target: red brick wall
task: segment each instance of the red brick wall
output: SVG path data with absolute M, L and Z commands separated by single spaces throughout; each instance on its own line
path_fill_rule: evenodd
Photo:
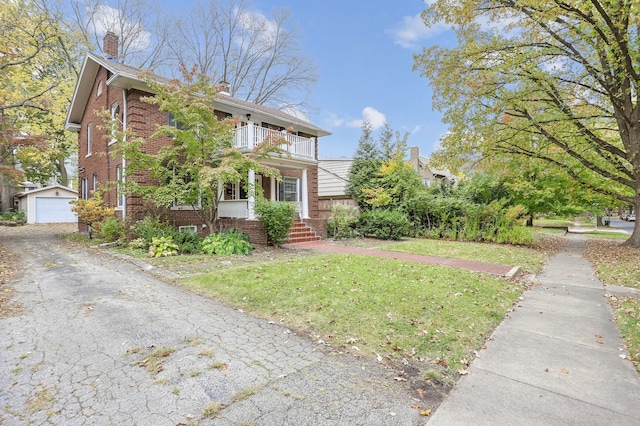
M 103 198 L 106 204 L 113 206 L 117 205 L 117 193 L 114 185 L 117 180 L 117 166 L 122 165 L 122 159 L 115 157 L 111 154 L 118 146 L 110 143 L 111 139 L 106 137 L 108 130 L 97 128 L 103 124 L 103 119 L 96 111 L 110 111 L 112 105 L 118 104 L 120 108 L 119 120 L 124 122 L 125 103 L 123 97 L 125 92 L 121 89 L 107 86 L 106 82 L 110 76 L 107 70 L 100 68 L 90 94 L 85 112 L 81 122 L 81 129 L 78 136 L 78 167 L 85 170 L 79 173 L 78 187 L 81 188 L 80 180 L 86 177 L 91 189 L 94 173 L 105 192 Z M 138 136 L 145 139 L 144 151 L 154 155 L 164 145 L 172 141 L 167 138 L 149 138 L 156 131 L 156 124 L 165 124 L 167 120 L 166 112 L 160 111 L 156 106 L 143 102 L 141 98 L 150 94 L 135 90 L 128 90 L 126 94 L 126 121 L 128 128 Z M 307 172 L 309 199 L 309 214 L 312 219 L 319 218 L 319 208 L 317 200 L 318 184 L 318 173 L 317 166 L 311 165 Z M 189 225 L 196 225 L 202 230 L 201 223 L 194 212 L 189 210 L 169 210 L 170 221 L 176 226 Z M 239 222 L 228 227 L 240 227 L 259 241 L 266 243 L 266 235 L 259 221 L 247 221 L 241 220 L 242 228 Z M 140 195 L 127 195 L 126 205 L 128 218 L 144 210 L 144 203 Z M 149 172 L 140 171 L 130 178 L 143 184 L 150 182 Z M 87 126 L 90 122 L 92 126 L 92 142 L 93 148 L 90 156 L 87 152 Z M 301 170 L 282 169 L 282 176 L 301 178 Z M 263 178 L 264 195 L 270 200 L 270 178 Z M 100 97 L 97 93 L 100 83 L 103 87 Z M 79 230 L 86 230 L 86 226 L 79 224 Z M 117 211 L 116 215 L 122 218 L 122 211 Z M 315 155 L 317 159 L 318 148 L 316 144 Z M 112 183 L 111 187 L 104 187 L 108 182 Z

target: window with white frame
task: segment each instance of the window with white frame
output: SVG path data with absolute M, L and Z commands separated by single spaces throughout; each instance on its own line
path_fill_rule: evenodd
M 122 186 L 124 181 L 124 177 L 123 170 L 121 165 L 117 165 L 116 168 L 116 181 L 117 179 L 116 193 L 117 207 L 124 207 L 124 194 Z
M 82 178 L 81 181 L 81 198 L 86 200 L 87 198 L 88 200 L 88 184 L 89 186 L 88 178 Z
M 112 124 L 114 125 L 114 126 L 111 131 L 112 136 L 110 142 L 111 145 L 117 141 L 115 133 L 119 122 L 119 116 L 120 108 L 118 104 L 117 103 L 112 105 L 111 110 L 111 119 L 116 122 Z
M 94 192 L 98 190 L 99 183 L 98 180 L 98 176 L 96 172 L 92 177 L 92 189 Z
M 92 125 L 90 122 L 87 126 L 87 156 L 90 156 L 92 153 Z
M 298 188 L 298 179 L 289 177 L 284 177 L 282 182 L 279 185 L 279 201 L 288 201 L 295 202 L 299 201 Z

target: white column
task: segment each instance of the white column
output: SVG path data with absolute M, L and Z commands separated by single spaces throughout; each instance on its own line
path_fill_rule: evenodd
M 247 124 L 248 125 L 247 134 L 248 139 L 247 144 L 249 150 L 252 150 L 254 147 L 255 131 L 253 122 L 249 120 Z
M 270 200 L 272 201 L 276 201 L 276 179 L 275 177 L 271 177 L 270 180 Z
M 248 172 L 248 181 L 249 185 L 248 190 L 248 197 L 247 220 L 255 220 L 255 214 L 254 210 L 255 204 L 255 172 L 252 168 Z
M 301 214 L 302 218 L 309 218 L 308 194 L 308 188 L 307 169 L 302 169 L 301 188 Z

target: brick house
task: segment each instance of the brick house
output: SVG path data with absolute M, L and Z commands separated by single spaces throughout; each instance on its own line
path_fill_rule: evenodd
M 154 133 L 158 124 L 170 124 L 171 120 L 167 113 L 141 100 L 144 96 L 152 96 L 140 70 L 117 62 L 117 35 L 108 32 L 104 39 L 105 57 L 89 54 L 83 64 L 68 113 L 65 128 L 78 133 L 78 198 L 89 198 L 101 183 L 122 181 L 132 177 L 124 176 L 125 160 L 111 156 L 117 142 L 105 138 L 106 130 L 100 128 L 103 121 L 98 112 L 107 111 L 125 128 L 133 131 L 136 135 L 147 138 Z M 294 128 L 292 134 L 286 134 L 290 156 L 272 157 L 264 162 L 280 170 L 282 177 L 280 182 L 249 171 L 248 180 L 262 186 L 265 198 L 277 201 L 292 201 L 297 203 L 299 219 L 320 235 L 324 235 L 326 227 L 318 212 L 318 138 L 331 133 L 296 117 L 278 110 L 232 97 L 222 88 L 213 105 L 219 118 L 232 117 L 238 119 L 234 146 L 242 151 L 248 152 L 271 132 Z M 233 227 L 243 229 L 255 243 L 266 243 L 266 235 L 253 210 L 255 201 L 237 183 L 220 184 L 221 197 L 218 218 L 223 229 Z M 133 194 L 120 194 L 113 188 L 102 194 L 105 203 L 116 208 L 117 216 L 123 218 L 144 214 L 145 205 L 140 196 Z M 177 205 L 168 209 L 167 215 L 174 226 L 202 230 L 203 226 L 192 207 Z M 147 139 L 144 149 L 153 155 L 165 144 L 171 143 L 170 138 Z M 85 224 L 79 223 L 79 230 L 86 230 Z M 155 75 L 159 82 L 169 80 Z M 296 228 L 304 227 L 297 223 Z

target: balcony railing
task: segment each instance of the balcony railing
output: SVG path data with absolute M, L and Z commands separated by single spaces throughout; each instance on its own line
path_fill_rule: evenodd
M 307 138 L 257 126 L 251 122 L 247 125 L 236 129 L 236 134 L 234 140 L 234 147 L 243 150 L 252 150 L 257 145 L 269 138 L 283 138 L 288 142 L 278 146 L 284 151 L 289 153 L 292 158 L 311 159 L 315 159 L 315 138 Z

